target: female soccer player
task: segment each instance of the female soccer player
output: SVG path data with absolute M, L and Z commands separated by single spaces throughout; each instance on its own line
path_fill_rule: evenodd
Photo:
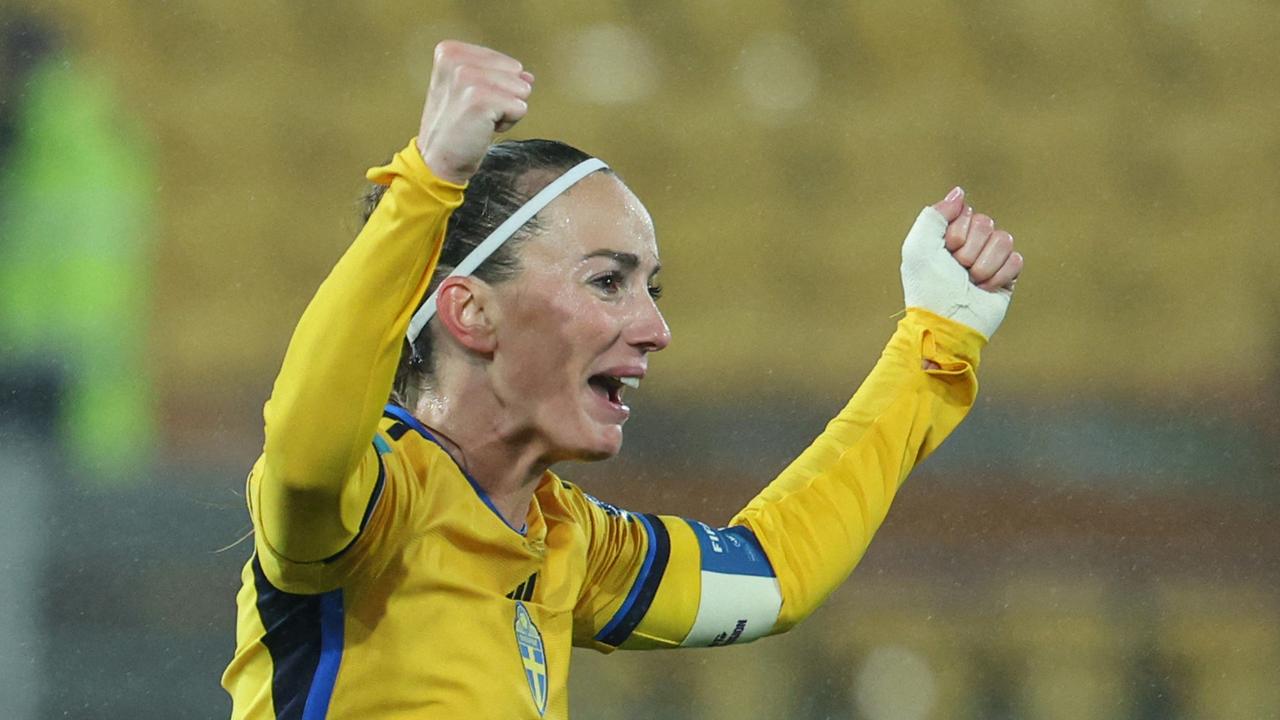
M 647 355 L 666 347 L 671 336 L 656 303 L 659 261 L 652 223 L 643 205 L 603 163 L 559 142 L 490 143 L 524 117 L 534 78 L 516 60 L 482 47 L 447 41 L 440 44 L 416 141 L 368 176 L 380 186 L 363 230 L 315 295 L 298 324 L 265 413 L 265 447 L 246 484 L 256 543 L 238 598 L 237 650 L 223 678 L 238 718 L 565 718 L 571 644 L 602 650 L 727 645 L 785 631 L 807 616 L 852 572 L 903 479 L 962 419 L 975 398 L 979 351 L 1000 323 L 1022 264 L 1009 235 L 966 207 L 960 189 L 921 213 L 904 244 L 902 270 L 907 310 L 874 370 L 845 408 L 807 450 L 723 529 L 674 517 L 634 514 L 596 500 L 547 470 L 559 460 L 600 460 L 618 453 L 629 410 L 622 397 L 645 376 Z

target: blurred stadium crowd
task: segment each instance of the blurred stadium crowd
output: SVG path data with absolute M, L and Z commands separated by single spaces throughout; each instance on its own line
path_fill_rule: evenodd
M 386 158 L 413 133 L 435 41 L 448 36 L 491 45 L 520 58 L 539 78 L 531 113 L 518 135 L 562 138 L 608 160 L 647 203 L 657 222 L 674 344 L 654 361 L 619 461 L 560 470 L 617 505 L 723 522 L 815 434 L 872 365 L 899 309 L 898 242 L 918 209 L 958 183 L 1014 233 L 1029 262 L 1009 319 L 982 361 L 984 395 L 970 420 L 907 486 L 863 565 L 828 607 L 788 636 L 719 651 L 576 657 L 575 714 L 593 718 L 842 718 L 913 720 L 1280 718 L 1280 526 L 1280 418 L 1280 251 L 1267 210 L 1280 195 L 1280 5 L 1239 0 L 820 2 L 588 2 L 270 3 L 0 0 L 0 484 L 9 616 L 0 623 L 0 717 L 225 718 L 229 705 L 216 682 L 233 646 L 233 598 L 248 543 L 224 549 L 248 530 L 239 488 L 261 441 L 260 411 L 292 328 L 307 299 L 353 234 L 363 169 Z

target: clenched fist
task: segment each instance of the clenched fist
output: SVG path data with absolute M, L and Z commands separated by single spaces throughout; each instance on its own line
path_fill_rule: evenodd
M 985 214 L 974 214 L 972 207 L 966 205 L 963 191 L 956 187 L 945 199 L 922 210 L 903 244 L 901 273 L 907 307 L 920 307 L 969 326 L 990 338 L 1002 322 L 1010 302 L 1014 284 L 1023 268 L 1024 259 L 1014 248 L 1013 237 L 1007 232 L 997 229 L 995 221 Z
M 534 78 L 517 60 L 491 49 L 447 39 L 435 47 L 433 70 L 416 143 L 426 163 L 439 178 L 463 185 L 478 168 L 495 134 L 508 130 L 525 116 Z

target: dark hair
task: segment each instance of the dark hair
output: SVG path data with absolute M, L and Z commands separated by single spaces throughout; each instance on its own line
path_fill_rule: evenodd
M 561 174 L 591 156 L 567 144 L 552 140 L 533 139 L 501 142 L 490 147 L 464 193 L 464 200 L 449 219 L 438 265 L 424 295 L 424 301 L 475 247 L 530 198 Z M 406 406 L 416 403 L 418 392 L 434 372 L 432 338 L 429 325 L 423 329 L 413 346 L 404 340 L 392 392 L 392 400 Z M 514 277 L 520 271 L 518 248 L 526 240 L 543 229 L 538 216 L 534 216 L 501 247 L 478 267 L 471 275 L 490 284 L 498 284 Z M 363 221 L 367 222 L 386 190 L 385 185 L 371 185 L 364 198 L 362 210 Z

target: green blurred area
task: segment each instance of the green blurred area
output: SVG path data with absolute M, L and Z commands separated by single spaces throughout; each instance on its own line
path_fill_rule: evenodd
M 20 90 L 3 94 L 21 108 L 5 117 L 14 121 L 13 143 L 6 143 L 0 174 L 0 345 L 6 357 L 0 365 L 6 376 L 18 367 L 57 386 L 64 401 L 55 425 L 72 465 L 92 481 L 107 484 L 136 482 L 149 465 L 154 433 L 147 355 L 148 350 L 151 223 L 153 218 L 149 150 L 123 121 L 101 76 L 83 72 L 57 50 L 33 65 Z
M 70 67 L 109 81 L 123 113 L 144 127 L 155 177 L 147 365 L 154 374 L 168 528 L 193 528 L 183 558 L 159 557 L 125 577 L 154 591 L 139 608 L 95 619 L 94 631 L 151 658 L 177 642 L 178 658 L 138 698 L 71 664 L 59 676 L 69 697 L 106 697 L 118 716 L 144 717 L 156 698 L 221 700 L 215 676 L 230 652 L 237 552 L 207 555 L 235 538 L 244 518 L 236 491 L 261 442 L 260 410 L 302 307 L 353 236 L 364 168 L 382 161 L 414 134 L 435 42 L 448 36 L 493 46 L 522 60 L 538 77 L 530 114 L 514 135 L 561 138 L 609 161 L 649 207 L 658 228 L 673 346 L 654 358 L 620 462 L 564 470 L 623 506 L 723 521 L 815 434 L 872 365 L 899 311 L 898 246 L 916 212 L 957 184 L 1013 234 L 1028 263 L 1009 316 L 982 361 L 983 396 L 971 419 L 907 487 L 864 564 L 829 606 L 788 637 L 724 651 L 578 658 L 574 711 L 583 718 L 737 717 L 747 705 L 757 717 L 960 718 L 1280 718 L 1276 527 L 1280 383 L 1280 250 L 1267 209 L 1280 194 L 1280 7 L 1263 2 L 809 1 L 609 2 L 250 3 L 56 0 L 23 6 L 60 25 L 76 50 Z M 148 517 L 128 494 L 124 535 L 145 537 Z M 86 632 L 71 603 L 52 606 L 66 633 Z M 143 556 L 166 543 L 158 531 L 128 549 Z M 162 716 L 220 716 L 190 709 Z

